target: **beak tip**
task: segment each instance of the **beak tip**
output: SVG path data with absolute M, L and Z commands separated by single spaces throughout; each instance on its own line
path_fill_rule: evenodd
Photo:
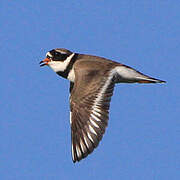
M 48 62 L 51 60 L 47 58 L 45 59 L 44 60 L 39 62 L 40 66 L 41 67 L 45 65 L 48 65 Z

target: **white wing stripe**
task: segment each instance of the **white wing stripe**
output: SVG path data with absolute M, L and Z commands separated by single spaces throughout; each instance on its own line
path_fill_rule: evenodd
M 86 138 L 88 137 L 84 136 L 84 140 L 87 147 L 88 148 L 90 148 Z
M 70 124 L 72 124 L 72 112 L 70 110 Z
M 105 83 L 102 87 L 94 101 L 94 103 L 92 107 L 92 113 L 95 114 L 97 110 L 97 105 L 100 104 L 101 104 L 102 99 L 103 101 L 103 96 L 107 89 L 110 84 L 113 77 L 116 72 L 116 69 L 112 69 Z
M 99 126 L 93 121 L 91 117 L 90 116 L 90 121 L 94 127 L 99 128 Z
M 89 132 L 87 132 L 87 134 L 90 140 L 94 143 L 94 142 Z
M 84 145 L 81 138 L 80 139 L 80 146 L 83 152 L 84 154 L 86 150 L 85 151 Z
M 81 157 L 81 153 L 80 149 L 78 145 L 76 145 L 76 150 L 78 158 L 79 157 Z
M 91 125 L 89 125 L 89 129 L 93 134 L 97 135 L 97 134 Z
M 93 114 L 91 114 L 91 117 L 97 121 L 102 121 L 98 118 Z
M 98 107 L 100 106 L 94 106 L 96 109 L 95 108 L 96 112 L 101 112 L 102 110 Z
M 94 110 L 93 112 L 94 114 L 95 115 L 99 117 L 101 117 L 101 114 L 98 112 Z
M 74 161 L 75 159 L 74 152 L 73 143 L 72 145 L 72 157 Z

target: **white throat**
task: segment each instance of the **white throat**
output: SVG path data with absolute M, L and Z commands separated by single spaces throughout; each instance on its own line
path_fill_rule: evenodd
M 50 61 L 48 64 L 49 67 L 53 69 L 53 71 L 58 72 L 64 72 L 69 64 L 75 53 L 71 54 L 65 61 Z

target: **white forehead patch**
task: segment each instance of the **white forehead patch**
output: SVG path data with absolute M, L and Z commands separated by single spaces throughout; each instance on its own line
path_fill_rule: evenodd
M 56 51 L 62 54 L 67 54 L 67 52 L 60 49 L 56 49 Z
M 51 57 L 53 56 L 49 53 L 51 52 L 47 52 L 46 55 L 47 58 L 48 56 Z

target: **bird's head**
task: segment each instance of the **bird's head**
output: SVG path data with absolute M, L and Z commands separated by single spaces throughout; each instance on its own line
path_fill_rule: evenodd
M 60 48 L 58 48 L 56 49 L 51 50 L 46 53 L 46 57 L 42 62 L 41 60 L 40 65 L 41 67 L 46 65 L 50 67 L 56 72 L 61 72 L 65 71 L 72 58 L 74 55 L 75 54 L 70 51 L 66 49 Z

